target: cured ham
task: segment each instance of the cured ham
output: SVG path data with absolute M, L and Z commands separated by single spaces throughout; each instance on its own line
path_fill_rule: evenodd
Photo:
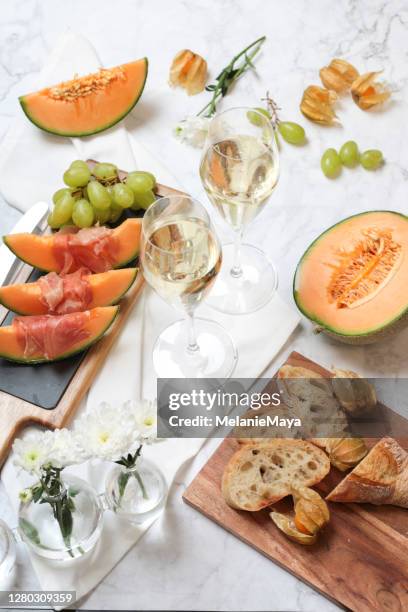
M 77 343 L 85 340 L 91 335 L 87 328 L 87 324 L 90 318 L 90 311 L 85 311 L 61 315 L 47 315 L 15 317 L 11 325 L 15 328 L 18 343 L 20 344 L 25 360 L 37 355 L 48 359 L 53 359 L 66 353 Z
M 88 278 L 90 273 L 89 269 L 81 268 L 73 273 L 65 275 L 58 275 L 54 271 L 40 278 L 38 282 L 41 290 L 41 301 L 47 307 L 49 314 L 64 314 L 86 310 L 92 302 L 93 296 L 92 289 Z
M 113 230 L 105 227 L 93 227 L 81 229 L 79 231 L 59 232 L 55 235 L 53 245 L 54 254 L 63 274 L 71 273 L 82 267 L 86 267 L 92 272 L 98 273 L 107 271 L 113 268 L 119 246 Z

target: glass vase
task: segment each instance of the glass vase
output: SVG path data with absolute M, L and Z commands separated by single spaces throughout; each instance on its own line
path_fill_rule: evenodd
M 85 481 L 71 475 L 66 475 L 61 473 L 62 486 L 59 494 L 52 497 L 43 496 L 36 502 L 32 499 L 27 502 L 20 502 L 18 529 L 21 538 L 36 554 L 47 559 L 61 561 L 66 561 L 82 556 L 93 548 L 98 540 L 101 533 L 103 512 L 95 492 Z M 66 512 L 66 502 L 63 510 L 60 502 L 64 499 L 69 501 L 70 512 Z M 62 534 L 61 522 L 70 532 L 69 536 Z
M 15 562 L 16 558 L 16 552 L 13 534 L 5 523 L 0 519 L 0 591 L 5 591 L 10 589 L 13 583 Z
M 162 473 L 152 462 L 140 457 L 134 467 L 129 468 L 116 464 L 107 477 L 105 494 L 108 507 L 118 515 L 131 523 L 140 524 L 157 516 L 163 509 L 166 501 L 167 485 Z

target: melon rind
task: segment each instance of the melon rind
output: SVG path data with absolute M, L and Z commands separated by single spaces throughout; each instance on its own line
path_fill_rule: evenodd
M 388 210 L 374 210 L 366 211 L 350 216 L 331 226 L 317 237 L 309 246 L 303 254 L 298 263 L 295 272 L 293 282 L 293 295 L 296 305 L 302 314 L 315 324 L 315 332 L 318 333 L 322 332 L 331 337 L 346 344 L 357 345 L 363 345 L 372 344 L 388 337 L 401 330 L 408 325 L 408 305 L 404 308 L 393 318 L 376 327 L 366 329 L 360 333 L 349 333 L 341 329 L 333 327 L 315 316 L 306 309 L 302 303 L 301 297 L 297 289 L 297 285 L 301 272 L 302 266 L 307 256 L 323 237 L 327 235 L 334 229 L 354 218 L 375 213 L 384 213 L 396 215 L 404 219 L 408 224 L 408 217 L 402 213 Z

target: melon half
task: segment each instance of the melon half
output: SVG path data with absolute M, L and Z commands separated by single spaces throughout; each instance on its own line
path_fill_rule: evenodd
M 320 330 L 346 343 L 369 344 L 387 336 L 408 323 L 408 217 L 400 213 L 388 211 L 370 211 L 347 218 L 327 230 L 314 241 L 303 255 L 297 267 L 294 279 L 294 299 L 301 312 L 318 326 Z
M 148 71 L 148 61 L 146 57 L 138 60 L 109 69 L 102 69 L 96 73 L 73 79 L 20 97 L 19 101 L 26 116 L 38 127 L 46 131 L 57 135 L 74 137 L 94 134 L 102 131 L 114 125 L 127 115 L 139 100 L 144 88 Z

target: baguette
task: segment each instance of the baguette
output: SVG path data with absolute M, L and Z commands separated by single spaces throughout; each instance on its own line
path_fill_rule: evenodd
M 304 486 L 309 487 L 318 483 L 327 475 L 330 469 L 330 463 L 327 456 L 323 451 L 312 444 L 303 440 L 285 439 L 274 439 L 258 444 L 245 444 L 232 456 L 224 471 L 222 481 L 222 493 L 227 504 L 236 509 L 251 511 L 257 511 L 275 503 L 291 493 L 292 485 L 298 487 Z
M 371 450 L 366 456 L 338 485 L 327 497 L 327 501 L 340 502 L 370 503 L 376 505 L 389 504 L 408 508 L 408 454 L 393 438 L 382 438 Z

